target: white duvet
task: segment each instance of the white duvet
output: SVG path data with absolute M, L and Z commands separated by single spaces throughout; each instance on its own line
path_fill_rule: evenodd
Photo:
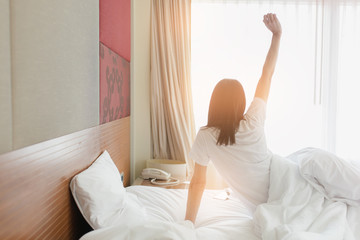
M 358 171 L 355 167 L 331 154 L 317 149 L 304 149 L 290 156 L 294 163 L 288 159 L 277 156 L 273 157 L 271 165 L 269 196 L 267 203 L 258 206 L 254 216 L 254 221 L 257 234 L 264 240 L 270 239 L 297 240 L 353 240 L 360 239 L 360 211 L 358 195 L 360 192 L 358 189 L 360 181 L 360 175 Z M 346 204 L 350 202 L 353 206 Z
M 238 199 L 221 200 L 222 196 L 226 195 L 224 191 L 217 191 L 205 190 L 195 226 L 190 221 L 184 221 L 187 195 L 187 190 L 172 190 L 152 187 L 134 186 L 125 189 L 131 200 L 132 209 L 142 213 L 142 218 L 137 214 L 137 220 L 125 218 L 109 227 L 90 232 L 81 238 L 81 240 L 108 239 L 132 239 L 136 240 L 151 239 L 235 239 L 257 240 L 264 239 L 278 240 L 353 240 L 360 239 L 360 176 L 359 169 L 329 153 L 312 149 L 304 149 L 286 158 L 274 156 L 271 165 L 269 196 L 268 202 L 258 206 L 253 216 Z

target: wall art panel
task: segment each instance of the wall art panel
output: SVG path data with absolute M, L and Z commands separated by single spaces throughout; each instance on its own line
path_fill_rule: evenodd
M 100 124 L 101 124 L 125 117 L 130 116 L 130 63 L 102 43 L 100 43 Z

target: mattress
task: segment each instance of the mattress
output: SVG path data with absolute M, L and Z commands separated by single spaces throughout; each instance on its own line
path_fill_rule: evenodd
M 237 199 L 232 197 L 226 190 L 205 190 L 203 196 L 196 221 L 194 226 L 190 221 L 184 221 L 186 209 L 187 195 L 188 191 L 184 189 L 167 189 L 155 187 L 141 186 L 133 186 L 126 188 L 126 193 L 134 196 L 132 201 L 137 201 L 142 208 L 138 211 L 145 211 L 145 219 L 139 219 L 139 224 L 134 224 L 128 225 L 125 220 L 115 226 L 93 231 L 83 236 L 80 240 L 107 239 L 234 239 L 259 240 L 255 233 L 251 214 L 247 208 Z

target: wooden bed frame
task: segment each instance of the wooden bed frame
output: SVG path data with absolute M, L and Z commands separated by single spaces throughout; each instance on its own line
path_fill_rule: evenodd
M 130 116 L 109 123 L 54 139 L 1 155 L 0 158 L 0 239 L 78 239 L 91 229 L 80 213 L 72 197 L 69 187 L 69 183 L 73 176 L 85 169 L 106 149 L 109 153 L 120 171 L 124 172 L 124 185 L 128 187 L 130 178 Z

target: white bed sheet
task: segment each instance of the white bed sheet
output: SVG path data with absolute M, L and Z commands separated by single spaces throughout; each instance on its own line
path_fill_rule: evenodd
M 125 218 L 123 222 L 117 224 L 117 226 L 93 231 L 83 236 L 80 240 L 109 239 L 208 239 L 234 239 L 259 240 L 254 231 L 252 218 L 251 214 L 240 201 L 231 197 L 225 200 L 220 198 L 227 195 L 224 190 L 205 190 L 203 196 L 195 226 L 190 221 L 184 221 L 186 209 L 187 194 L 187 190 L 181 189 L 166 189 L 153 187 L 139 186 L 126 187 L 127 194 L 137 197 L 137 201 L 142 208 L 141 211 L 145 210 L 146 214 L 143 219 L 139 219 L 139 224 L 128 226 Z
M 126 208 L 131 209 L 130 213 L 136 212 L 142 214 L 124 214 L 120 222 L 112 223 L 111 227 L 93 231 L 83 236 L 80 240 L 109 239 L 129 239 L 133 240 L 148 239 L 178 239 L 195 240 L 208 239 L 285 240 L 360 240 L 360 209 L 358 196 L 351 191 L 356 191 L 358 184 L 358 168 L 351 179 L 348 173 L 354 166 L 338 167 L 348 165 L 339 163 L 340 159 L 333 155 L 328 161 L 321 161 L 328 153 L 310 150 L 305 151 L 312 160 L 312 164 L 317 165 L 322 162 L 326 166 L 305 177 L 304 172 L 309 173 L 313 165 L 307 165 L 306 169 L 300 162 L 309 158 L 304 158 L 303 151 L 292 156 L 302 156 L 298 161 L 291 161 L 287 158 L 274 155 L 271 163 L 269 197 L 268 202 L 258 206 L 255 212 L 254 218 L 240 200 L 233 198 L 222 200 L 218 198 L 226 194 L 224 190 L 205 190 L 203 196 L 195 226 L 189 221 L 184 221 L 187 197 L 187 190 L 177 190 L 140 186 L 134 186 L 126 188 Z M 323 182 L 327 184 L 324 192 L 313 184 L 324 186 Z M 334 193 L 336 198 L 332 199 L 328 192 Z M 339 187 L 338 182 L 344 183 Z M 348 195 L 353 199 L 346 199 Z M 323 177 L 320 179 L 314 175 Z

